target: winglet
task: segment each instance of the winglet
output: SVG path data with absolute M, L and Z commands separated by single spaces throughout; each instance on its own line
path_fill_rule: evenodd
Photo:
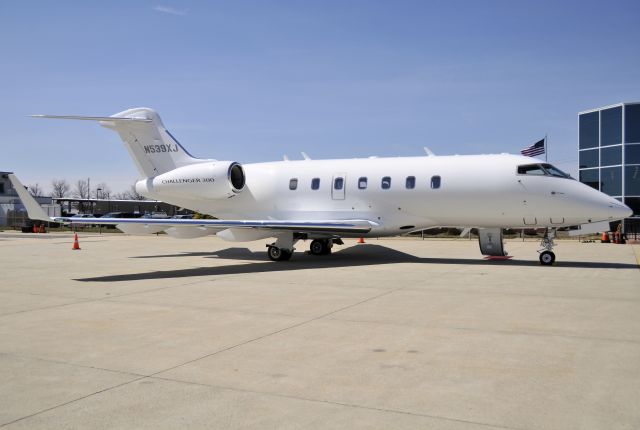
M 9 174 L 8 176 L 12 183 L 20 199 L 27 210 L 28 217 L 33 220 L 51 221 L 53 219 L 48 216 L 42 208 L 19 180 L 14 174 Z

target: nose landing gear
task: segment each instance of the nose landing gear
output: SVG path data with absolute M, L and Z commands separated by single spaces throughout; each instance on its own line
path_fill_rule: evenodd
M 555 254 L 552 250 L 555 245 L 554 241 L 556 234 L 556 229 L 546 229 L 545 233 L 541 241 L 541 249 L 538 250 L 539 254 L 539 258 L 541 265 L 552 265 L 555 261 Z

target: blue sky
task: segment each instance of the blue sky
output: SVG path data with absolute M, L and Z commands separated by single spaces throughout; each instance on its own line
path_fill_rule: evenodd
M 109 115 L 131 107 L 145 106 L 157 109 L 167 127 L 195 156 L 247 162 L 278 160 L 285 154 L 297 159 L 301 150 L 316 158 L 423 155 L 422 146 L 428 146 L 437 154 L 515 152 L 549 134 L 549 161 L 575 174 L 577 170 L 577 112 L 623 101 L 640 101 L 640 1 L 285 1 L 182 2 L 130 1 L 100 2 L 0 2 L 0 124 L 2 128 L 0 170 L 15 171 L 27 184 L 38 182 L 47 189 L 52 178 L 76 179 L 90 177 L 92 183 L 107 182 L 113 191 L 126 190 L 139 176 L 116 134 L 93 123 L 31 119 L 26 115 L 39 113 Z

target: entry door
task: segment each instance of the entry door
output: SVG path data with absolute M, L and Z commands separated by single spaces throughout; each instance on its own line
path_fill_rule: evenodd
M 337 173 L 333 175 L 332 188 L 332 199 L 337 200 L 344 200 L 345 198 L 346 177 L 346 173 Z

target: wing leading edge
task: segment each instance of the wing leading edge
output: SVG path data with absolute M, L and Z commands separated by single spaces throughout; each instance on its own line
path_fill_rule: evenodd
M 184 226 L 201 227 L 259 229 L 276 230 L 302 232 L 343 233 L 367 233 L 379 224 L 372 221 L 359 219 L 337 220 L 227 220 L 195 219 L 164 219 L 142 218 L 83 218 L 55 217 L 48 220 L 60 223 L 113 225 L 126 224 L 172 227 Z

